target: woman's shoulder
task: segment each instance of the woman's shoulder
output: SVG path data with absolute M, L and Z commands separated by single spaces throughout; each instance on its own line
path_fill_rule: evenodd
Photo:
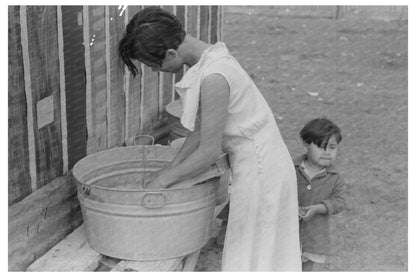
M 205 67 L 202 71 L 202 79 L 203 79 L 210 75 L 214 74 L 218 74 L 223 76 L 228 80 L 239 74 L 240 70 L 232 60 L 227 58 L 221 58 L 211 63 Z

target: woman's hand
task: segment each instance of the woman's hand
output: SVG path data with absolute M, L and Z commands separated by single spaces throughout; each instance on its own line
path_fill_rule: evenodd
M 168 185 L 161 173 L 161 171 L 156 171 L 147 174 L 144 176 L 143 187 L 145 189 L 163 189 L 167 187 Z
M 155 180 L 159 177 L 160 173 L 160 171 L 153 171 L 155 172 L 146 173 L 144 174 L 142 182 L 143 186 L 144 190 L 145 189 L 149 188 L 149 185 Z

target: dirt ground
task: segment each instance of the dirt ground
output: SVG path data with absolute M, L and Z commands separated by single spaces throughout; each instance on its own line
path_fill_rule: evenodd
M 407 20 L 387 20 L 358 14 L 346 15 L 337 20 L 318 16 L 298 15 L 276 15 L 275 9 L 260 7 L 247 7 L 238 9 L 230 8 L 224 11 L 223 39 L 230 51 L 252 77 L 274 112 L 276 120 L 287 145 L 293 157 L 303 153 L 298 134 L 303 125 L 312 118 L 326 116 L 340 126 L 343 136 L 338 157 L 338 166 L 348 183 L 348 207 L 346 211 L 332 217 L 331 223 L 333 248 L 336 255 L 331 257 L 329 263 L 316 268 L 321 271 L 408 271 L 408 195 L 407 191 L 408 131 L 408 29 Z M 203 248 L 196 271 L 220 271 L 221 255 L 222 248 L 213 239 Z

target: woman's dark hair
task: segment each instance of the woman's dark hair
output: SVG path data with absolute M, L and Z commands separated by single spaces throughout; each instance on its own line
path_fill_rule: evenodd
M 335 136 L 337 143 L 341 143 L 342 137 L 341 132 L 338 126 L 326 118 L 318 118 L 312 120 L 305 125 L 301 131 L 300 134 L 301 139 L 307 144 L 313 143 L 317 145 L 318 147 L 326 149 L 329 140 L 332 135 L 336 135 Z
M 143 62 L 155 63 L 161 66 L 167 50 L 172 49 L 177 50 L 179 45 L 183 42 L 186 34 L 180 22 L 174 15 L 163 9 L 154 6 L 145 8 L 134 15 L 126 27 L 125 33 L 119 43 L 118 49 L 120 58 L 134 76 L 138 74 L 138 70 L 132 60 L 137 60 Z

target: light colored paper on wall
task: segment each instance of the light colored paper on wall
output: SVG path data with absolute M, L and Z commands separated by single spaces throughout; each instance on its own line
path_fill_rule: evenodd
M 54 108 L 53 95 L 46 97 L 41 100 L 37 103 L 37 121 L 38 129 L 39 129 L 53 122 L 54 120 Z

